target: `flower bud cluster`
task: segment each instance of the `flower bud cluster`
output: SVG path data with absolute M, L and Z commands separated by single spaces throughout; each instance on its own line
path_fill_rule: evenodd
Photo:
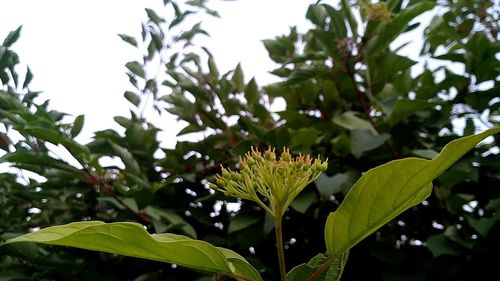
M 216 176 L 216 184 L 211 184 L 212 188 L 222 192 L 227 196 L 232 196 L 256 202 L 274 217 L 281 217 L 296 196 L 309 184 L 317 179 L 321 173 L 327 169 L 327 162 L 319 159 L 313 159 L 308 155 L 300 155 L 293 157 L 285 147 L 278 160 L 274 150 L 269 147 L 266 151 L 261 152 L 254 148 L 239 161 L 239 171 L 232 171 L 223 167 L 221 173 Z
M 368 3 L 360 2 L 360 5 L 362 13 L 365 14 L 370 21 L 379 21 L 387 23 L 391 23 L 393 20 L 393 15 L 388 9 L 386 2 L 370 3 Z

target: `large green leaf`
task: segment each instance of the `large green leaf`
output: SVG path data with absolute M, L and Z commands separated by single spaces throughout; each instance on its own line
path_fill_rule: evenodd
M 447 144 L 437 156 L 431 160 L 415 158 L 410 158 L 395 160 L 370 170 L 363 175 L 352 188 L 338 209 L 329 215 L 325 228 L 325 239 L 328 252 L 330 256 L 338 256 L 352 247 L 366 237 L 407 209 L 419 203 L 431 194 L 432 186 L 432 181 L 478 143 L 487 137 L 500 132 L 500 127 L 496 127 L 479 134 L 457 139 Z
M 232 276 L 240 280 L 262 280 L 256 270 L 242 257 L 230 250 L 216 247 L 204 241 L 196 240 L 184 236 L 172 234 L 149 234 L 141 224 L 127 222 L 113 223 L 108 224 L 98 221 L 72 223 L 65 225 L 49 227 L 35 232 L 30 233 L 8 240 L 5 244 L 20 242 L 31 242 L 45 244 L 66 246 L 129 256 L 175 264 L 193 269 Z

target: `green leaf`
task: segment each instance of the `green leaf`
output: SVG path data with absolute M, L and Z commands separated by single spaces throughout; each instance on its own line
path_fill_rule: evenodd
M 345 25 L 345 21 L 342 12 L 333 8 L 332 6 L 326 4 L 322 4 L 325 8 L 326 11 L 331 18 L 330 27 L 335 33 L 335 37 L 339 39 L 343 39 L 343 38 L 347 37 L 347 29 Z
M 390 113 L 386 121 L 392 126 L 404 120 L 418 111 L 422 110 L 429 109 L 436 105 L 435 103 L 431 103 L 425 100 L 415 100 L 401 99 L 396 102 L 393 109 Z
M 196 238 L 196 232 L 194 228 L 188 223 L 179 215 L 170 210 L 166 209 L 162 209 L 158 207 L 152 206 L 147 206 L 144 210 L 149 217 L 153 219 L 152 223 L 153 223 L 156 232 L 160 232 L 171 231 L 174 226 L 182 231 L 183 234 L 187 235 L 192 238 Z
M 233 271 L 235 276 L 237 280 L 245 280 L 262 281 L 261 277 L 257 270 L 251 265 L 240 255 L 233 251 L 232 250 L 220 247 L 216 248 L 223 253 L 229 263 L 234 267 Z M 246 276 L 246 279 L 238 278 L 238 276 Z
M 124 41 L 136 47 L 138 46 L 137 43 L 136 39 L 134 37 L 124 34 L 118 34 L 119 37 Z
M 323 174 L 314 182 L 320 194 L 324 197 L 328 198 L 330 195 L 341 192 L 347 193 L 348 189 L 352 186 L 359 177 L 359 172 L 354 170 L 344 173 L 338 173 L 331 177 L 326 176 L 328 175 Z
M 207 51 L 208 55 L 209 55 L 208 59 L 208 63 L 209 71 L 211 75 L 214 79 L 218 79 L 219 75 L 219 71 L 218 70 L 214 59 L 212 55 Z
M 235 277 L 242 276 L 252 280 L 262 280 L 255 269 L 243 258 L 230 250 L 216 247 L 206 242 L 175 234 L 149 234 L 141 224 L 127 222 L 113 223 L 108 224 L 98 221 L 72 223 L 65 225 L 49 227 L 35 232 L 30 233 L 8 240 L 6 244 L 21 242 L 29 242 L 73 247 L 90 250 L 99 251 L 175 264 L 192 269 L 228 275 Z
M 390 135 L 386 133 L 379 135 L 375 135 L 370 131 L 365 129 L 361 130 L 356 129 L 351 131 L 351 152 L 356 158 L 360 158 L 363 154 L 365 152 L 369 151 L 378 147 L 382 145 L 386 140 L 390 138 Z
M 500 218 L 500 214 L 497 213 L 495 216 L 486 218 L 475 219 L 471 217 L 467 217 L 467 220 L 470 226 L 472 226 L 478 233 L 484 237 L 488 237 L 490 231 L 496 223 Z
M 328 216 L 325 228 L 325 240 L 328 252 L 331 256 L 336 256 L 346 251 L 407 209 L 419 203 L 430 195 L 432 188 L 432 181 L 442 173 L 479 142 L 489 136 L 500 132 L 500 127 L 496 127 L 479 134 L 457 139 L 446 145 L 438 156 L 431 160 L 427 160 L 416 158 L 410 158 L 395 160 L 372 169 L 365 173 L 351 189 L 339 208 Z
M 307 210 L 316 200 L 316 192 L 312 189 L 306 189 L 297 196 L 292 202 L 290 206 L 297 211 L 303 214 L 307 211 Z
M 242 69 L 240 64 L 238 64 L 233 73 L 231 80 L 234 82 L 237 92 L 241 92 L 243 91 L 245 86 L 244 81 L 244 77 Z
M 36 155 L 25 151 L 17 151 L 10 153 L 6 154 L 0 158 L 0 163 L 9 162 L 19 164 L 25 168 L 29 170 L 25 165 L 31 165 L 31 167 L 38 166 L 40 166 L 36 168 L 45 168 L 49 167 L 66 171 L 70 172 L 76 175 L 79 175 L 79 170 L 71 166 L 67 163 L 61 160 L 55 159 L 46 154 L 40 154 Z
M 145 72 L 141 65 L 136 61 L 131 61 L 133 62 L 129 62 L 125 65 L 128 70 L 134 74 L 140 77 L 145 78 Z
M 18 39 L 20 37 L 20 33 L 22 29 L 22 25 L 15 30 L 10 32 L 4 40 L 2 44 L 2 46 L 7 48 L 12 46 Z
M 317 25 L 322 26 L 324 25 L 327 17 L 327 14 L 324 7 L 321 5 L 315 4 L 311 4 L 307 10 L 306 14 L 306 18 L 310 20 L 313 23 Z
M 126 168 L 129 172 L 133 174 L 138 175 L 142 172 L 139 165 L 132 154 L 126 149 L 119 145 L 110 141 L 109 140 L 109 144 L 116 154 L 123 162 Z
M 336 115 L 333 119 L 333 123 L 334 123 L 346 129 L 351 130 L 359 129 L 362 130 L 367 129 L 371 131 L 373 135 L 378 135 L 377 131 L 373 127 L 370 123 L 370 122 L 356 116 L 356 113 L 352 111 L 348 111 L 340 115 Z
M 413 154 L 418 157 L 426 159 L 432 159 L 439 154 L 435 150 L 429 149 L 414 149 L 416 150 L 412 150 L 412 154 Z
M 461 254 L 461 253 L 460 249 L 458 245 L 443 234 L 436 234 L 438 235 L 433 235 L 428 238 L 427 241 L 427 247 L 434 257 L 435 258 L 439 256 L 447 254 L 457 256 Z
M 154 10 L 147 8 L 145 10 L 147 14 L 149 19 L 157 25 L 160 25 L 160 23 L 165 21 L 165 20 L 158 16 L 156 12 Z
M 313 128 L 302 128 L 300 129 L 295 131 L 290 135 L 292 136 L 291 140 L 292 148 L 301 151 L 298 149 L 310 149 L 311 146 L 316 143 L 318 134 L 319 134 L 318 130 L 317 130 Z
M 254 217 L 243 215 L 238 215 L 231 219 L 231 221 L 228 228 L 228 234 L 242 230 L 260 221 L 260 217 Z
M 372 57 L 387 48 L 392 41 L 397 38 L 400 34 L 404 33 L 410 21 L 411 21 L 418 16 L 423 13 L 433 8 L 437 4 L 430 1 L 422 1 L 414 4 L 406 8 L 396 15 L 393 21 L 386 25 L 380 25 L 376 33 L 373 37 L 368 43 L 365 50 L 366 50 L 365 54 L 369 57 Z
M 351 9 L 351 5 L 348 0 L 340 0 L 341 4 L 342 10 L 341 10 L 344 15 L 344 16 L 348 21 L 352 34 L 355 38 L 357 35 L 357 23 L 356 19 L 353 14 Z
M 33 75 L 29 67 L 27 67 L 27 72 L 26 70 L 25 78 L 23 84 L 23 89 L 27 88 L 31 81 L 33 77 Z
M 124 96 L 128 101 L 137 107 L 140 104 L 141 100 L 139 96 L 133 92 L 129 91 L 125 91 Z
M 70 133 L 72 137 L 76 137 L 81 131 L 83 127 L 84 123 L 84 115 L 80 115 L 75 118 L 75 119 Z
M 288 281 L 299 281 L 310 280 L 314 273 L 316 275 L 314 279 L 316 281 L 339 281 L 348 258 L 349 252 L 346 252 L 338 257 L 329 258 L 323 254 L 319 254 L 314 257 L 306 264 L 301 264 L 293 268 L 287 275 Z

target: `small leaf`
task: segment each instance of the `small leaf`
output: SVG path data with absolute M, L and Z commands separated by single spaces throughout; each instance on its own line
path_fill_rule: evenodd
M 12 46 L 18 39 L 20 37 L 20 33 L 22 29 L 22 25 L 15 30 L 10 32 L 4 40 L 2 44 L 2 46 L 8 48 Z
M 27 72 L 26 70 L 25 78 L 23 84 L 23 89 L 27 88 L 31 81 L 33 77 L 33 75 L 29 67 L 27 67 Z
M 367 129 L 371 131 L 374 136 L 378 135 L 377 131 L 373 127 L 370 123 L 370 122 L 356 116 L 356 113 L 352 111 L 348 111 L 340 115 L 336 115 L 333 119 L 333 123 L 334 123 L 340 126 L 349 130 L 353 130 L 358 129 L 360 130 Z
M 145 78 L 145 72 L 141 65 L 136 61 L 132 61 L 134 62 L 129 62 L 125 65 L 127 69 L 133 73 L 134 74 L 140 77 Z
M 129 91 L 127 91 L 124 93 L 124 97 L 131 103 L 137 107 L 140 104 L 141 100 L 139 96 L 133 92 Z
M 363 153 L 374 149 L 382 145 L 386 140 L 390 138 L 390 135 L 386 133 L 379 135 L 374 135 L 368 130 L 360 130 L 356 129 L 351 131 L 351 152 L 356 158 L 360 158 L 363 154 Z
M 300 193 L 292 202 L 290 206 L 297 211 L 303 214 L 304 214 L 307 210 L 316 200 L 316 193 L 311 189 L 306 189 L 306 190 Z
M 240 64 L 238 64 L 233 73 L 233 75 L 231 79 L 234 82 L 237 92 L 241 92 L 243 91 L 245 86 L 244 81 L 244 77 L 242 69 Z
M 326 176 L 328 175 L 323 174 L 316 180 L 315 184 L 319 192 L 323 197 L 327 198 L 331 195 L 340 192 L 347 193 L 348 189 L 353 185 L 359 176 L 359 172 L 352 170 L 354 171 L 349 171 L 345 173 L 338 173 L 331 177 Z
M 459 246 L 454 242 L 444 235 L 442 234 L 436 234 L 438 235 L 433 235 L 428 238 L 427 241 L 427 247 L 434 257 L 435 258 L 447 254 L 457 256 L 461 254 L 461 252 Z
M 157 25 L 160 25 L 161 22 L 164 22 L 164 19 L 163 19 L 157 15 L 155 11 L 151 9 L 147 8 L 145 10 L 147 14 L 149 19 Z
M 139 175 L 141 173 L 141 169 L 140 166 L 133 156 L 128 150 L 117 144 L 110 141 L 109 140 L 109 144 L 116 154 L 123 162 L 127 170 L 131 173 L 135 175 Z
M 310 20 L 313 23 L 317 25 L 322 27 L 325 23 L 326 18 L 327 14 L 323 6 L 321 5 L 315 4 L 311 4 L 307 10 L 306 14 L 306 18 Z
M 50 227 L 8 240 L 6 244 L 21 242 L 29 242 L 73 247 L 146 259 L 175 264 L 189 268 L 207 272 L 211 272 L 233 276 L 244 276 L 249 279 L 258 281 L 262 280 L 255 269 L 243 258 L 230 250 L 216 247 L 206 242 L 189 238 L 185 236 L 170 234 L 149 234 L 141 224 L 126 222 L 108 224 L 98 221 L 72 223 L 65 225 Z
M 348 22 L 352 33 L 355 38 L 357 35 L 357 22 L 351 9 L 351 6 L 348 0 L 341 0 L 341 5 L 342 9 L 341 11 L 344 15 Z
M 80 115 L 75 118 L 75 119 L 70 133 L 72 137 L 76 137 L 81 131 L 83 127 L 84 123 L 84 115 Z
M 216 64 L 212 55 L 209 55 L 208 61 L 209 71 L 211 75 L 214 79 L 218 79 L 219 75 L 219 72 L 217 68 Z
M 306 264 L 301 264 L 295 267 L 289 272 L 287 273 L 287 277 L 288 281 L 303 281 L 307 280 L 322 281 L 336 281 L 340 280 L 342 273 L 348 258 L 349 252 L 347 252 L 337 257 L 330 258 L 323 254 L 319 254 L 315 256 Z M 315 275 L 313 280 L 313 275 Z
M 435 103 L 431 103 L 425 100 L 415 100 L 401 99 L 396 102 L 394 106 L 387 119 L 389 125 L 393 126 L 408 118 L 410 116 L 421 110 L 429 109 L 436 105 Z
M 395 160 L 372 169 L 365 173 L 351 189 L 338 209 L 329 215 L 325 228 L 325 238 L 328 252 L 331 256 L 336 256 L 346 251 L 407 209 L 419 203 L 430 195 L 432 188 L 432 181 L 436 178 L 479 142 L 489 136 L 500 132 L 500 127 L 496 127 L 479 134 L 457 139 L 446 145 L 438 156 L 431 160 L 427 160 L 416 158 L 410 158 Z
M 124 34 L 118 34 L 119 37 L 124 41 L 136 47 L 138 46 L 137 43 L 136 39 L 134 37 Z
M 343 15 L 340 11 L 335 9 L 331 6 L 326 4 L 323 4 L 328 14 L 331 18 L 330 27 L 334 32 L 335 33 L 335 37 L 341 39 L 345 38 L 347 35 L 347 29 L 345 23 L 345 21 Z
M 238 215 L 231 219 L 231 221 L 228 228 L 228 234 L 242 230 L 260 221 L 260 217 L 253 217 L 242 215 Z

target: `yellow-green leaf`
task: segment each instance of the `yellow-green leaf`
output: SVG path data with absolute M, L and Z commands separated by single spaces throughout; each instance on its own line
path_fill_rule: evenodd
M 97 221 L 71 223 L 66 225 L 49 227 L 35 232 L 30 233 L 8 240 L 5 244 L 21 242 L 29 242 L 73 247 L 134 257 L 175 264 L 192 269 L 232 276 L 240 280 L 253 280 L 258 281 L 262 280 L 256 270 L 243 258 L 230 250 L 215 247 L 207 242 L 193 239 L 185 236 L 173 234 L 149 234 L 142 225 L 130 222 L 108 223 Z
M 329 256 L 338 256 L 352 247 L 366 237 L 407 209 L 419 203 L 431 194 L 432 186 L 432 181 L 442 173 L 479 142 L 489 136 L 500 132 L 500 127 L 496 127 L 479 134 L 457 139 L 447 144 L 439 154 L 431 160 L 416 158 L 410 158 L 395 160 L 370 170 L 363 175 L 351 189 L 339 208 L 328 216 L 325 228 L 325 240 Z

